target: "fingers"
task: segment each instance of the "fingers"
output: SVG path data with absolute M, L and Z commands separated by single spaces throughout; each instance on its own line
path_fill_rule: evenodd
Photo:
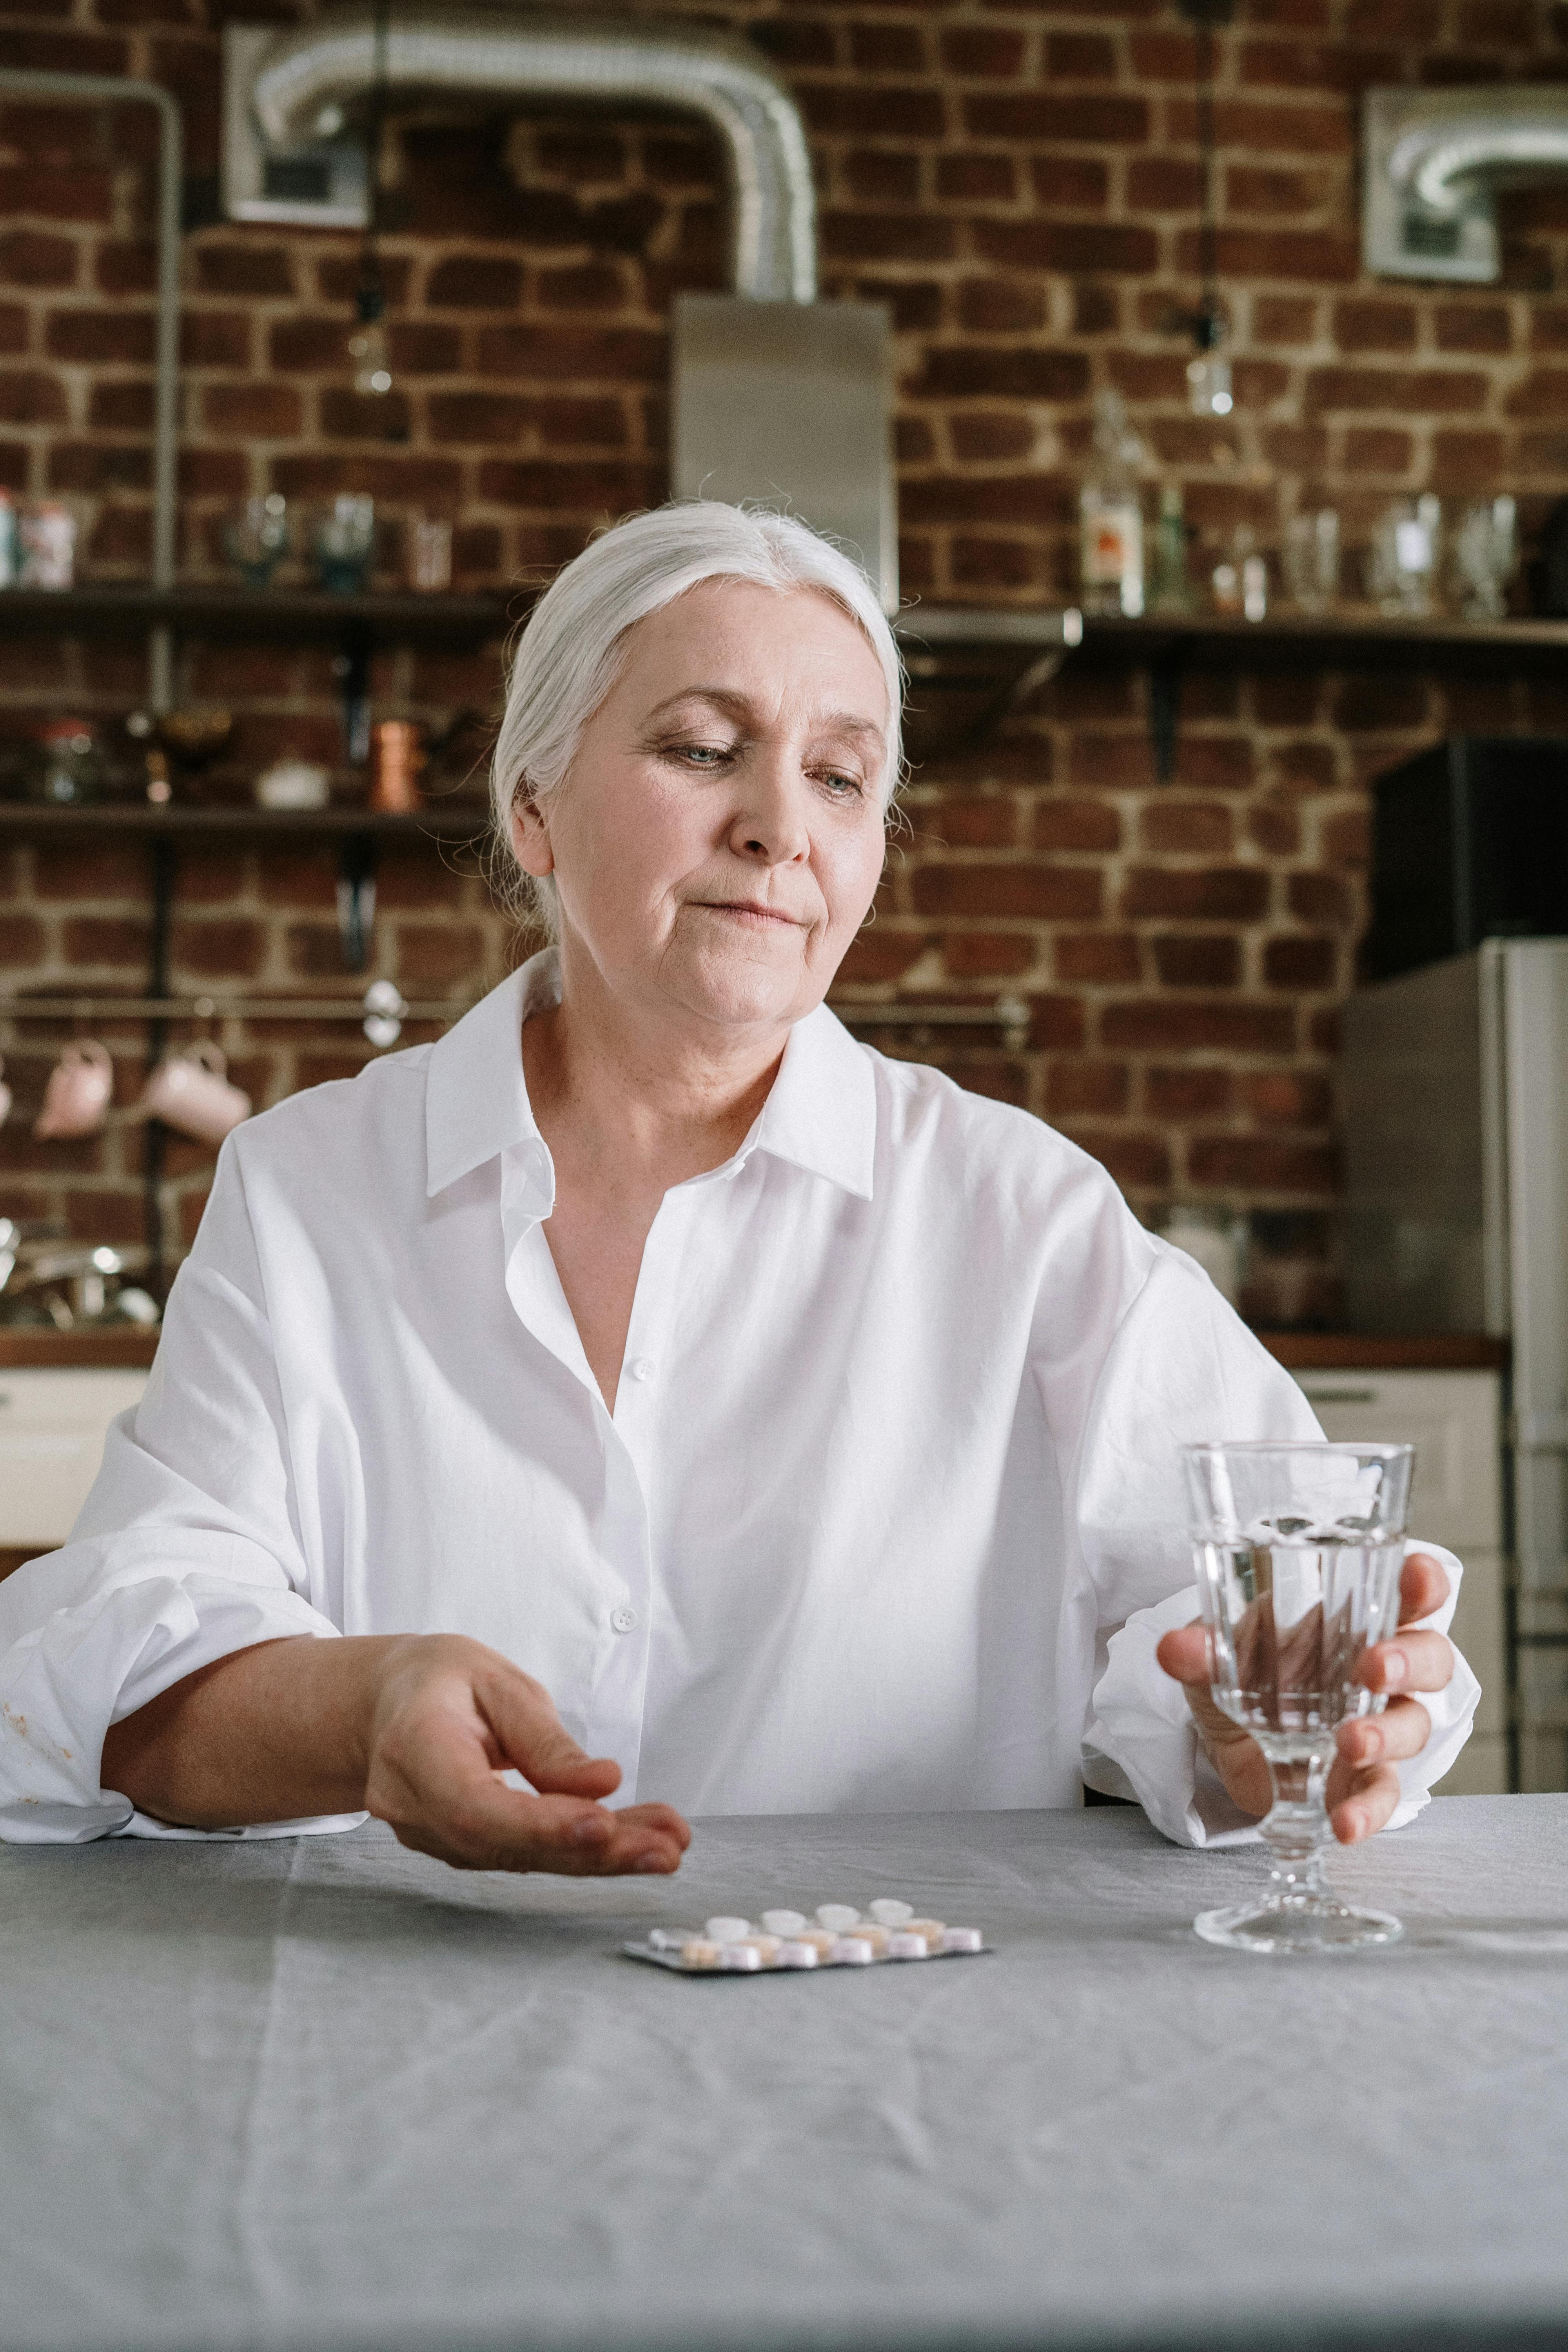
M 1165 1673 L 1186 1686 L 1200 1685 L 1206 1689 L 1212 1675 L 1212 1639 L 1201 1618 L 1165 1633 L 1157 1644 L 1156 1659 Z
M 1448 1577 L 1436 1558 L 1417 1551 L 1407 1558 L 1401 1570 L 1399 1625 L 1403 1627 L 1435 1613 L 1448 1597 Z
M 1391 1764 L 1380 1764 L 1364 1770 L 1352 1771 L 1338 1759 L 1330 1777 L 1327 1797 L 1329 1818 L 1336 1839 L 1342 1844 L 1354 1844 L 1384 1827 L 1399 1803 L 1401 1792 L 1397 1774 Z
M 1430 1630 L 1402 1632 L 1397 1638 L 1373 1645 L 1364 1653 L 1356 1668 L 1356 1679 L 1374 1693 L 1393 1694 L 1410 1691 L 1440 1691 L 1447 1686 L 1454 1671 L 1454 1651 L 1447 1637 Z
M 476 1678 L 476 1696 L 495 1735 L 500 1760 L 518 1769 L 539 1793 L 562 1793 L 597 1799 L 611 1794 L 622 1780 L 619 1767 L 611 1759 L 592 1759 L 566 1734 L 549 1693 L 539 1684 L 500 1661 L 497 1668 Z
M 1427 1709 L 1416 1699 L 1394 1699 L 1382 1715 L 1348 1721 L 1339 1726 L 1336 1739 L 1339 1754 L 1352 1767 L 1363 1767 L 1384 1761 L 1408 1760 L 1422 1752 L 1431 1734 L 1431 1718 Z

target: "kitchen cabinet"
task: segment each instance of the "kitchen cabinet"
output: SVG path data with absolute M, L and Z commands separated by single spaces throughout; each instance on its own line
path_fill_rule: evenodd
M 1443 1794 L 1495 1794 L 1509 1790 L 1507 1586 L 1502 1464 L 1504 1434 L 1501 1372 L 1497 1369 L 1413 1370 L 1364 1369 L 1352 1365 L 1292 1369 L 1330 1439 L 1408 1441 L 1417 1446 L 1411 1522 L 1412 1531 L 1455 1550 L 1466 1569 L 1452 1633 L 1481 1681 L 1483 1694 L 1472 1738 L 1441 1787 Z
M 148 1375 L 139 1367 L 68 1367 L 58 1366 L 0 1368 L 0 1548 L 16 1559 L 64 1541 L 96 1476 L 110 1421 L 139 1401 Z

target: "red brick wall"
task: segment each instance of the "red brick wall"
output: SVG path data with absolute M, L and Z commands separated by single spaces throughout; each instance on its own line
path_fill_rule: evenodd
M 1243 0 L 1220 43 L 1221 264 L 1236 325 L 1237 414 L 1224 425 L 1190 417 L 1173 310 L 1194 300 L 1196 166 L 1190 34 L 1161 0 L 1075 7 L 910 0 L 730 0 L 703 13 L 745 27 L 793 79 L 814 136 L 826 294 L 887 300 L 897 321 L 904 586 L 929 600 L 1035 604 L 1071 593 L 1074 501 L 1097 387 L 1121 388 L 1163 470 L 1184 483 L 1201 569 L 1243 520 L 1270 549 L 1297 504 L 1337 503 L 1355 557 L 1374 511 L 1394 493 L 1516 488 L 1531 522 L 1568 487 L 1568 199 L 1541 191 L 1508 200 L 1503 283 L 1461 292 L 1363 279 L 1356 205 L 1357 93 L 1367 82 L 1568 78 L 1568 9 L 1549 0 Z M 966 1082 L 1029 1104 L 1101 1155 L 1144 1210 L 1182 1192 L 1253 1212 L 1258 1311 L 1305 1317 L 1333 1310 L 1334 1020 L 1363 923 L 1367 777 L 1456 726 L 1562 728 L 1564 698 L 1536 686 L 1362 677 L 1193 681 L 1174 783 L 1152 781 L 1139 680 L 1068 669 L 992 748 L 919 774 L 882 905 L 845 979 L 944 1001 L 1017 989 L 1035 1007 L 1029 1048 L 933 1047 Z M 186 237 L 182 562 L 188 576 L 221 576 L 220 517 L 246 491 L 278 487 L 301 501 L 363 487 L 380 501 L 390 582 L 408 508 L 442 499 L 458 511 L 460 584 L 538 577 L 605 519 L 664 492 L 666 309 L 675 289 L 723 284 L 724 224 L 718 153 L 676 121 L 424 114 L 389 138 L 387 260 L 396 389 L 384 402 L 355 398 L 343 358 L 355 240 L 212 223 Z M 142 109 L 0 108 L 0 481 L 79 499 L 93 576 L 134 577 L 147 562 L 152 129 Z M 233 855 L 184 861 L 174 984 L 337 985 L 330 871 L 317 857 Z M 137 987 L 145 949 L 145 877 L 135 856 L 12 851 L 0 912 L 0 987 Z M 0 0 L 5 61 L 154 76 L 180 93 L 195 180 L 216 173 L 218 6 L 204 0 Z M 430 858 L 384 871 L 374 968 L 424 992 L 463 996 L 504 968 L 511 945 L 479 880 Z M 236 707 L 233 787 L 280 749 L 341 758 L 326 653 L 192 649 L 182 690 Z M 67 1214 L 82 1232 L 135 1227 L 135 1132 L 119 1128 L 96 1146 L 34 1146 L 19 1117 L 0 1137 L 0 1209 Z M 0 732 L 68 705 L 115 729 L 142 690 L 133 653 L 0 640 Z M 381 661 L 377 708 L 432 718 L 495 699 L 494 656 Z M 243 1079 L 264 1100 L 358 1059 L 354 1031 L 236 1036 Z M 30 1029 L 4 1046 L 24 1110 L 38 1094 L 52 1038 Z M 170 1214 L 189 1231 L 205 1167 L 194 1151 L 177 1169 Z M 242 20 L 292 15 L 276 0 L 234 1 Z M 120 1093 L 134 1094 L 139 1044 L 126 1032 Z

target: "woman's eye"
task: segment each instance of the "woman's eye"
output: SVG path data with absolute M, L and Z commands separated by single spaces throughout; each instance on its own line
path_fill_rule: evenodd
M 845 772 L 829 771 L 822 774 L 821 781 L 832 796 L 846 799 L 860 797 L 864 789 L 862 779 Z
M 677 756 L 700 768 L 712 769 L 721 765 L 729 756 L 728 748 L 706 744 L 686 744 L 675 747 Z

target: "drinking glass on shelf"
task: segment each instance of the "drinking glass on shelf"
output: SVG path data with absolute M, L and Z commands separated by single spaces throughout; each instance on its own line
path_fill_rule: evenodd
M 1414 501 L 1397 501 L 1389 507 L 1375 528 L 1371 552 L 1371 587 L 1373 599 L 1390 617 L 1427 618 L 1434 613 L 1440 573 L 1442 529 L 1442 504 L 1436 495 L 1427 492 Z
M 1288 520 L 1283 556 L 1285 581 L 1292 601 L 1303 612 L 1319 615 L 1328 609 L 1338 593 L 1340 561 L 1340 520 L 1336 509 L 1324 508 L 1313 512 L 1300 513 Z
M 1507 614 L 1507 589 L 1519 566 L 1516 500 L 1505 494 L 1467 508 L 1453 542 L 1453 589 L 1465 619 L 1479 622 L 1500 620 Z
M 226 520 L 223 533 L 224 550 L 249 588 L 265 590 L 289 548 L 290 530 L 287 501 L 282 494 L 276 492 L 249 498 Z
M 1183 1447 L 1200 1602 L 1211 1643 L 1211 1694 L 1217 1707 L 1256 1739 L 1268 1766 L 1273 1804 L 1260 1829 L 1273 1864 L 1265 1896 L 1206 1912 L 1194 1920 L 1197 1935 L 1213 1943 L 1257 1952 L 1318 1953 L 1393 1942 L 1403 1931 L 1394 1916 L 1342 1903 L 1325 1882 L 1323 1861 L 1333 1838 L 1324 1802 L 1340 1722 L 1383 1710 L 1385 1701 L 1354 1678 L 1363 1653 L 1395 1630 L 1414 1453 L 1409 1444 L 1202 1443 Z
M 321 588 L 332 593 L 356 594 L 364 589 L 374 551 L 374 509 L 373 497 L 361 494 L 341 494 L 317 521 L 313 545 Z
M 417 510 L 411 515 L 408 529 L 408 585 L 418 593 L 444 593 L 451 587 L 452 574 L 453 524 L 448 516 Z

